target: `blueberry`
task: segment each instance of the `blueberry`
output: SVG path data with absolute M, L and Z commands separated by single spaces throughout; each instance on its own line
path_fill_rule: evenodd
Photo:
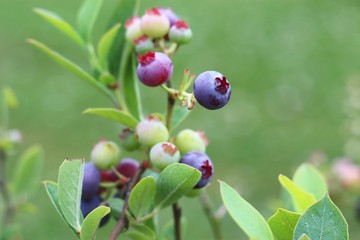
M 93 197 L 93 196 L 97 194 L 99 188 L 100 178 L 100 173 L 94 163 L 88 162 L 90 163 L 85 163 L 84 168 L 84 172 L 82 186 L 82 199 L 89 199 Z
M 120 162 L 116 167 L 116 169 L 119 173 L 128 178 L 130 178 L 134 177 L 136 173 L 140 166 L 140 163 L 137 161 L 131 158 L 123 158 Z
M 151 87 L 155 87 L 160 85 L 164 83 L 170 79 L 172 75 L 173 71 L 173 66 L 172 62 L 169 57 L 165 54 L 160 52 L 147 52 L 146 54 L 138 56 L 139 64 L 137 70 L 137 75 L 140 81 L 144 84 Z
M 208 109 L 213 110 L 221 108 L 225 106 L 228 102 L 230 98 L 231 92 L 231 87 L 228 81 L 225 76 L 218 72 L 214 71 L 207 71 L 200 74 L 195 80 L 193 88 L 195 97 L 198 103 L 204 107 Z
M 152 8 L 152 9 L 147 10 L 145 14 L 142 16 L 140 24 L 141 30 L 144 34 L 150 38 L 160 38 L 165 36 L 168 32 L 170 27 L 170 23 L 168 19 L 165 15 L 162 15 L 160 11 L 156 8 Z
M 180 153 L 174 144 L 167 142 L 162 142 L 155 145 L 151 148 L 150 153 L 149 152 L 151 162 L 154 166 L 160 170 L 162 170 L 170 164 L 178 162 L 180 158 Z
M 141 145 L 148 147 L 151 147 L 157 143 L 167 141 L 169 137 L 169 131 L 161 120 L 155 117 L 150 116 L 140 122 L 136 127 L 135 132 L 137 138 Z
M 171 8 L 159 8 L 160 13 L 168 18 L 169 22 L 170 22 L 170 26 L 172 26 L 176 24 L 176 22 L 178 22 L 180 20 L 178 16 L 175 14 Z
M 98 168 L 101 170 L 109 169 L 113 166 L 117 165 L 120 159 L 121 151 L 119 147 L 116 143 L 111 141 L 102 140 L 96 144 L 93 149 L 90 156 L 91 160 L 96 166 Z
M 92 211 L 96 208 L 101 205 L 102 201 L 102 199 L 98 196 L 96 195 L 91 198 L 87 200 L 82 199 L 81 202 L 80 208 L 84 217 L 84 218 Z M 110 215 L 108 214 L 101 220 L 100 225 L 101 226 L 102 226 L 108 222 L 109 218 Z
M 213 176 L 214 170 L 213 165 L 211 160 L 205 153 L 196 151 L 191 151 L 183 156 L 180 160 L 180 162 L 195 168 L 199 170 L 202 174 L 201 178 L 194 188 L 201 188 L 207 185 L 211 180 Z
M 204 132 L 200 131 L 196 131 L 189 129 L 184 129 L 177 134 L 176 141 L 175 143 L 179 150 L 181 154 L 185 154 L 191 151 L 194 151 L 205 152 L 208 141 L 206 137 L 205 136 Z
M 180 44 L 186 44 L 190 42 L 192 38 L 192 31 L 189 27 L 187 23 L 184 21 L 178 21 L 177 23 L 170 28 L 169 35 L 169 39 L 174 42 Z

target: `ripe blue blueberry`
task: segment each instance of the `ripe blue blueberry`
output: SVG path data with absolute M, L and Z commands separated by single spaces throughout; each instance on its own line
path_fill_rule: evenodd
M 201 188 L 207 185 L 211 180 L 213 176 L 214 170 L 213 165 L 211 160 L 205 153 L 196 151 L 191 151 L 183 156 L 180 160 L 180 163 L 182 163 L 190 166 L 195 168 L 201 172 L 202 174 L 201 178 L 194 188 Z
M 147 52 L 146 54 L 138 56 L 139 64 L 137 70 L 137 75 L 140 81 L 144 84 L 151 87 L 155 87 L 160 85 L 164 83 L 170 79 L 172 75 L 173 71 L 173 66 L 172 62 L 169 57 L 165 54 L 160 52 Z
M 100 173 L 94 163 L 89 162 L 84 164 L 84 172 L 82 186 L 82 199 L 89 199 L 93 197 L 93 196 L 97 194 L 99 188 L 100 178 Z
M 193 88 L 195 98 L 199 104 L 208 109 L 213 110 L 221 108 L 225 106 L 228 102 L 230 98 L 231 92 L 231 88 L 230 84 L 224 75 L 218 72 L 214 71 L 207 71 L 200 74 L 195 80 Z
M 81 201 L 80 208 L 84 217 L 84 218 L 92 211 L 96 208 L 101 205 L 102 201 L 102 199 L 98 196 L 96 195 L 91 198 L 87 200 L 82 199 Z M 101 220 L 100 225 L 101 226 L 102 226 L 107 223 L 109 219 L 109 215 L 107 215 Z

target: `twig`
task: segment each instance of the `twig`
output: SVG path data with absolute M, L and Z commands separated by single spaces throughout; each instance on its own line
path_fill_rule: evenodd
M 181 240 L 181 216 L 182 212 L 181 208 L 178 204 L 177 202 L 173 204 L 172 207 L 174 219 L 174 223 L 175 229 L 174 227 L 175 233 L 175 239 L 177 240 Z
M 215 240 L 223 240 L 222 236 L 220 224 L 221 220 L 224 216 L 226 212 L 226 208 L 224 211 L 224 208 L 220 207 L 218 212 L 214 213 L 212 205 L 210 201 L 210 199 L 205 190 L 202 190 L 200 196 L 200 201 L 201 203 L 206 216 L 211 226 Z
M 167 99 L 168 103 L 167 108 L 166 127 L 167 127 L 169 132 L 170 132 L 171 128 L 171 123 L 172 117 L 175 101 L 174 96 L 173 98 L 172 94 L 168 93 L 167 95 Z M 171 88 L 171 84 L 170 79 L 166 84 L 167 87 L 170 88 Z
M 131 180 L 129 184 L 128 191 L 127 191 L 125 196 L 124 203 L 118 222 L 109 239 L 110 240 L 115 240 L 122 229 L 125 221 L 126 216 L 126 212 L 128 208 L 128 204 L 130 193 L 131 192 L 133 188 L 139 180 L 141 176 L 144 172 L 148 165 L 147 161 L 144 161 L 141 165 L 136 174 Z

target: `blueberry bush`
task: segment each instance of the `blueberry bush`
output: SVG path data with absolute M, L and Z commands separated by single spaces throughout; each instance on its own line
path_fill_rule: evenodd
M 210 110 L 216 110 L 226 106 L 231 96 L 231 86 L 229 81 L 223 74 L 213 70 L 206 71 L 196 76 L 187 69 L 183 71 L 182 81 L 178 87 L 174 87 L 171 79 L 180 78 L 174 74 L 173 60 L 183 45 L 190 42 L 193 34 L 189 24 L 180 18 L 173 10 L 166 8 L 151 8 L 141 15 L 139 11 L 139 1 L 121 1 L 107 30 L 95 45 L 92 34 L 103 0 L 85 0 L 77 15 L 77 26 L 73 27 L 56 13 L 38 8 L 33 11 L 72 40 L 88 55 L 90 70 L 86 71 L 75 63 L 37 40 L 31 39 L 27 41 L 110 99 L 114 107 L 102 108 L 87 108 L 85 114 L 99 116 L 116 122 L 124 126 L 118 142 L 101 139 L 94 145 L 88 163 L 83 159 L 65 159 L 60 167 L 57 182 L 44 181 L 45 188 L 59 215 L 79 239 L 95 239 L 98 228 L 112 221 L 117 221 L 108 239 L 183 239 L 186 222 L 179 200 L 184 197 L 199 197 L 215 239 L 222 239 L 221 220 L 227 212 L 250 239 L 270 240 L 275 239 L 349 239 L 347 224 L 342 214 L 329 197 L 326 182 L 322 175 L 314 166 L 307 164 L 301 165 L 297 170 L 292 180 L 282 175 L 278 177 L 284 191 L 282 202 L 286 203 L 284 208 L 280 208 L 267 220 L 229 185 L 223 181 L 219 181 L 223 205 L 215 212 L 205 190 L 213 179 L 215 165 L 220 168 L 220 163 L 208 156 L 206 150 L 208 141 L 203 132 L 190 129 L 183 129 L 175 136 L 174 131 L 190 113 L 200 107 Z M 149 87 L 160 87 L 166 92 L 166 110 L 148 113 L 142 106 L 139 83 Z M 160 225 L 158 220 L 160 211 L 167 208 L 172 208 L 173 218 L 165 225 Z M 128 154 L 135 151 L 142 153 L 142 161 L 131 158 Z

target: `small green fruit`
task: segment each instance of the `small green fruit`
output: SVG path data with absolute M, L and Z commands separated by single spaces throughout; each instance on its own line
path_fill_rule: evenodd
M 174 144 L 167 142 L 162 142 L 153 146 L 150 151 L 150 160 L 153 166 L 159 169 L 160 170 L 162 170 L 170 164 L 178 162 L 180 159 L 180 152 L 179 152 Z
M 107 141 L 103 140 L 96 144 L 93 149 L 91 153 L 90 159 L 100 170 L 104 170 L 109 169 L 113 166 L 115 166 L 119 163 L 121 151 L 117 144 L 111 141 Z
M 194 151 L 205 152 L 207 143 L 208 142 L 203 132 L 201 131 L 196 131 L 189 129 L 185 129 L 178 133 L 178 134 L 176 138 L 176 142 L 175 143 L 179 150 L 182 155 L 183 155 L 191 151 Z
M 135 133 L 140 144 L 146 147 L 151 147 L 160 142 L 164 142 L 168 140 L 169 138 L 169 134 L 168 130 L 164 124 L 159 118 L 151 116 L 147 117 L 149 118 L 143 120 L 138 124 L 136 128 Z

